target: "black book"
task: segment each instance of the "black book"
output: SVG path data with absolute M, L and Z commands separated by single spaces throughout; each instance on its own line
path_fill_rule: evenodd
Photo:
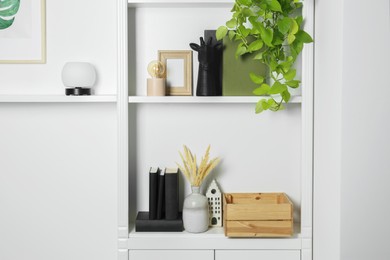
M 172 220 L 177 219 L 179 211 L 179 207 L 178 176 L 178 168 L 166 168 L 165 173 L 165 219 L 170 220 Z
M 179 232 L 183 231 L 183 226 L 182 215 L 183 214 L 179 213 L 177 218 L 173 220 L 167 220 L 163 219 L 159 220 L 150 220 L 149 217 L 149 212 L 138 212 L 136 220 L 135 227 L 136 232 Z
M 157 219 L 163 219 L 164 217 L 164 210 L 165 194 L 164 190 L 165 186 L 165 169 L 163 169 L 158 176 L 158 191 L 157 210 Z
M 157 217 L 157 210 L 158 192 L 158 179 L 160 171 L 160 169 L 155 167 L 151 167 L 149 173 L 149 219 L 156 219 Z

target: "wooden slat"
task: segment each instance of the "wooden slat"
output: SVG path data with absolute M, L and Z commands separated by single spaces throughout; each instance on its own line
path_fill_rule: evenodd
M 255 205 L 249 204 L 228 204 L 226 208 L 227 209 L 226 220 L 291 220 L 291 216 L 292 206 L 288 204 L 259 204 Z
M 226 230 L 227 236 L 232 237 L 290 237 L 293 233 L 293 225 L 292 221 L 226 221 Z

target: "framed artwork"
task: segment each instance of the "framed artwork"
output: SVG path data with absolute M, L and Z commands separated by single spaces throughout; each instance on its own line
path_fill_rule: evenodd
M 165 65 L 166 69 L 166 91 L 167 95 L 174 96 L 192 96 L 192 50 L 172 50 L 168 51 L 164 50 L 160 50 L 158 53 L 158 59 Z
M 31 0 L 27 1 L 19 0 L 2 0 L 0 3 L 0 63 L 46 63 L 46 41 L 45 36 L 46 32 L 45 19 L 45 0 Z

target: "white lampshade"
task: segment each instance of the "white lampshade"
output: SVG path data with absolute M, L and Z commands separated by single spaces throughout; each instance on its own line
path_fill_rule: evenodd
M 76 88 L 74 87 L 89 88 L 94 85 L 96 78 L 96 72 L 93 65 L 89 63 L 85 62 L 69 62 L 64 65 L 62 72 L 62 80 L 65 87 L 69 87 Z

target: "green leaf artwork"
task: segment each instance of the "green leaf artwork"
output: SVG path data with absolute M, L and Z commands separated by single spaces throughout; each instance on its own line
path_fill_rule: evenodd
M 12 25 L 15 19 L 15 16 L 19 9 L 20 4 L 20 0 L 0 0 L 0 30 L 6 29 Z
M 216 35 L 218 40 L 223 38 L 228 34 L 231 41 L 239 41 L 236 50 L 235 57 L 244 56 L 250 53 L 255 61 L 265 64 L 268 68 L 268 75 L 260 75 L 254 71 L 249 74 L 250 80 L 258 86 L 253 91 L 254 95 L 267 96 L 266 99 L 261 99 L 256 105 L 255 112 L 260 113 L 266 110 L 276 111 L 284 109 L 283 102 L 288 103 L 291 97 L 289 90 L 298 88 L 300 84 L 294 64 L 302 50 L 304 45 L 313 42 L 312 38 L 308 33 L 303 30 L 303 18 L 300 14 L 303 5 L 302 1 L 294 0 L 236 0 L 231 11 L 232 15 L 225 25 L 218 28 Z

